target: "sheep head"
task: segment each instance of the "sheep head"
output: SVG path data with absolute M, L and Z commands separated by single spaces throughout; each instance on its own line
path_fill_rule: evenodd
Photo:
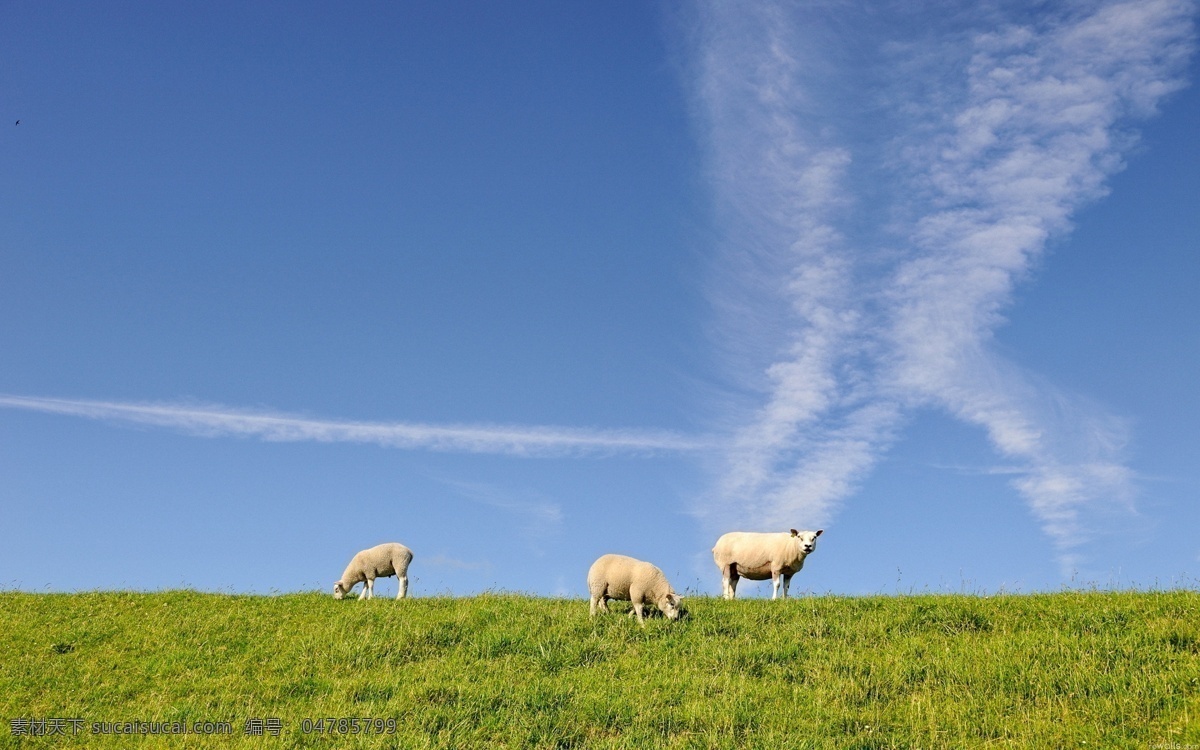
M 683 597 L 673 593 L 668 593 L 657 605 L 667 619 L 672 620 L 680 620 L 683 613 L 681 602 Z
M 801 532 L 795 529 L 791 529 L 790 532 L 791 537 L 799 542 L 801 546 L 801 551 L 806 555 L 812 552 L 815 548 L 816 538 L 822 534 L 823 530 Z

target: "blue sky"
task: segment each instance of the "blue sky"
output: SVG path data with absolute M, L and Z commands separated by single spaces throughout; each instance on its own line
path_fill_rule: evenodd
M 577 4 L 295 5 L 212 3 L 181 10 L 147 4 L 5 3 L 0 18 L 0 285 L 0 587 L 33 590 L 196 588 L 237 593 L 329 589 L 354 551 L 387 540 L 413 547 L 412 595 L 467 594 L 493 589 L 582 596 L 588 564 L 607 551 L 654 560 L 681 590 L 719 592 L 709 549 L 722 530 L 826 529 L 793 592 L 1034 591 L 1069 585 L 1192 586 L 1200 575 L 1200 394 L 1194 386 L 1200 363 L 1200 158 L 1194 1 L 1069 3 L 857 4 Z

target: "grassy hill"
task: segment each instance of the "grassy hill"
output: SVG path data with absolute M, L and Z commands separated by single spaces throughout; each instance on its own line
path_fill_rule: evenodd
M 48 594 L 0 593 L 0 747 L 626 747 L 917 748 L 1004 747 L 1200 748 L 1200 592 L 1068 592 L 1045 595 L 814 597 L 786 601 L 687 599 L 690 617 L 682 623 L 650 620 L 645 628 L 618 614 L 589 621 L 586 602 L 510 595 L 337 602 L 327 595 L 235 596 L 180 592 Z M 92 731 L 126 729 L 126 722 L 158 722 L 228 734 L 135 738 Z M 67 736 L 29 736 L 26 732 L 58 729 Z

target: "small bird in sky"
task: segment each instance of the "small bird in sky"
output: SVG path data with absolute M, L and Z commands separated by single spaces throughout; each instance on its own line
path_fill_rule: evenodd
M 18 119 L 15 123 L 15 125 L 19 126 L 21 121 Z

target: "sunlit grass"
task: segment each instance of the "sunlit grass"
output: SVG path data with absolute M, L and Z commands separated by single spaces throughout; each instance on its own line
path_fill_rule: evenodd
M 1045 595 L 813 597 L 785 601 L 688 599 L 690 616 L 680 624 L 653 619 L 643 628 L 621 614 L 589 620 L 585 601 L 502 595 L 337 602 L 327 595 L 229 596 L 180 591 L 159 593 L 0 594 L 0 712 L 5 722 L 0 746 L 29 747 L 73 742 L 13 734 L 14 720 L 72 718 L 84 721 L 74 746 L 128 747 L 128 737 L 91 735 L 92 722 L 229 722 L 233 734 L 217 738 L 154 738 L 150 745 L 244 747 L 850 747 L 1200 747 L 1200 592 L 1067 592 Z M 395 720 L 395 734 L 304 733 L 304 721 L 326 717 Z M 279 719 L 280 737 L 245 735 L 247 719 Z

